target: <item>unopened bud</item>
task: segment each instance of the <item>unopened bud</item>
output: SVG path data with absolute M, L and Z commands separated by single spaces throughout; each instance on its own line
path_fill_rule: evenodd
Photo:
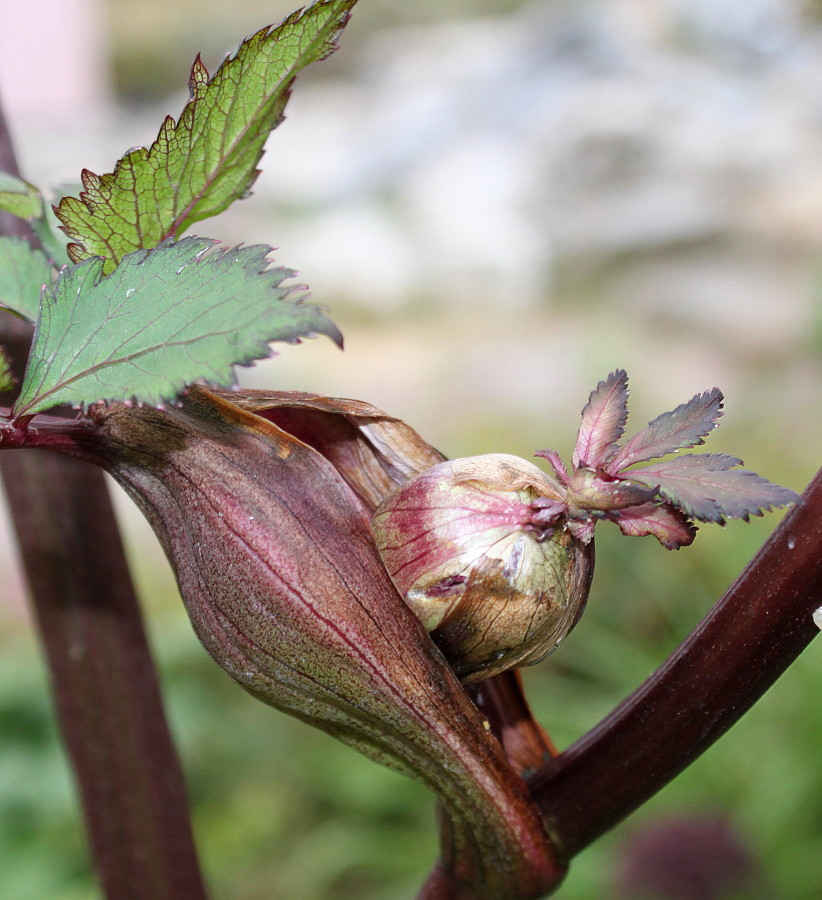
M 401 487 L 380 505 L 372 520 L 372 529 L 387 569 L 397 589 L 434 639 L 464 683 L 479 681 L 514 667 L 535 664 L 556 648 L 577 622 L 587 599 L 593 568 L 593 544 L 585 545 L 557 524 L 566 505 L 556 483 L 534 464 L 510 455 L 495 454 L 439 463 Z

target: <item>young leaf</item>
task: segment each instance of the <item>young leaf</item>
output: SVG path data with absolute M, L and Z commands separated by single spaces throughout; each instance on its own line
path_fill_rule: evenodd
M 318 308 L 304 304 L 295 287 L 281 284 L 294 273 L 284 268 L 269 268 L 268 248 L 256 246 L 214 250 L 215 241 L 193 237 L 128 254 L 112 275 L 103 278 L 103 260 L 97 257 L 62 271 L 53 290 L 44 291 L 41 314 L 15 415 L 30 415 L 64 403 L 79 405 L 101 400 L 134 400 L 155 404 L 175 397 L 185 384 L 200 379 L 221 385 L 233 382 L 232 366 L 272 355 L 267 341 L 298 342 L 301 337 L 322 333 L 340 343 L 340 333 Z
M 667 504 L 645 503 L 638 506 L 621 510 L 614 520 L 624 534 L 628 536 L 638 536 L 651 535 L 657 538 L 666 549 L 676 549 L 692 544 L 696 534 L 696 528 L 680 510 Z
M 601 477 L 591 470 L 583 468 L 575 471 L 567 486 L 567 502 L 570 509 L 577 510 L 589 510 L 610 511 L 638 505 L 654 499 L 654 489 L 628 480 Z
M 686 454 L 625 474 L 634 480 L 659 489 L 660 495 L 690 516 L 699 520 L 723 524 L 726 517 L 747 519 L 750 515 L 762 515 L 762 511 L 796 502 L 799 498 L 793 491 L 771 483 L 754 472 L 736 468 L 742 460 L 722 454 Z
M 534 456 L 546 459 L 550 464 L 553 469 L 558 482 L 562 485 L 568 485 L 570 477 L 563 461 L 558 452 L 550 449 L 535 451 Z
M 25 219 L 39 218 L 42 214 L 43 208 L 42 197 L 37 189 L 30 184 L 6 172 L 0 172 L 0 209 L 18 217 Z
M 109 273 L 126 253 L 158 244 L 163 238 L 180 236 L 193 223 L 225 210 L 233 201 L 247 196 L 258 174 L 257 167 L 268 133 L 280 123 L 296 73 L 311 62 L 324 59 L 336 49 L 335 40 L 347 21 L 356 0 L 322 0 L 307 9 L 294 13 L 275 28 L 265 28 L 243 42 L 235 55 L 225 60 L 211 79 L 199 57 L 195 60 L 189 82 L 191 98 L 176 123 L 167 116 L 152 147 L 132 149 L 118 162 L 113 173 L 100 176 L 85 170 L 82 175 L 85 191 L 77 198 L 65 197 L 55 210 L 65 232 L 74 242 L 69 247 L 70 258 L 76 262 L 97 254 L 105 259 L 104 272 Z
M 721 415 L 723 396 L 718 387 L 709 391 L 696 395 L 688 402 L 677 407 L 673 411 L 664 413 L 650 422 L 648 426 L 632 438 L 614 454 L 605 467 L 607 473 L 614 474 L 630 465 L 664 456 L 677 450 L 705 443 L 702 439 L 716 426 L 716 421 Z
M 582 419 L 573 456 L 573 467 L 583 466 L 593 468 L 601 465 L 623 433 L 628 415 L 627 403 L 628 393 L 626 372 L 620 369 L 611 373 L 605 381 L 600 381 L 595 390 L 590 394 L 588 402 L 582 412 Z
M 50 285 L 52 280 L 52 267 L 41 251 L 33 249 L 23 238 L 3 236 L 0 239 L 0 306 L 5 307 L 34 322 L 39 314 L 41 289 L 43 285 Z
M 15 381 L 10 362 L 4 348 L 0 347 L 0 393 L 5 393 L 13 388 Z

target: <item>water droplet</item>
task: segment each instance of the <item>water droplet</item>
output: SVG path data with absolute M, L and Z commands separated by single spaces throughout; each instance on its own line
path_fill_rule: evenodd
M 125 293 L 126 298 L 130 298 L 134 293 L 135 292 L 135 288 L 130 288 L 126 290 L 126 295 Z
M 796 545 L 796 541 L 794 537 L 789 537 L 787 542 L 787 546 L 789 550 L 793 550 L 794 549 Z
M 819 607 L 814 611 L 813 616 L 813 620 L 817 627 L 822 631 L 822 607 Z
M 188 264 L 184 264 L 176 270 L 176 275 L 180 275 L 185 268 L 187 268 Z

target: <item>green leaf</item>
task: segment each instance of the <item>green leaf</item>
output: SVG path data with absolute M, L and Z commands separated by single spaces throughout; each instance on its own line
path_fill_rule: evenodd
M 4 393 L 11 390 L 16 382 L 13 375 L 10 362 L 4 348 L 0 347 L 0 393 Z
M 625 473 L 626 477 L 659 489 L 659 494 L 690 517 L 709 522 L 724 524 L 726 518 L 740 518 L 746 520 L 752 515 L 762 516 L 763 511 L 797 502 L 800 498 L 793 491 L 768 481 L 754 472 L 738 468 L 742 461 L 729 455 L 711 453 L 707 454 L 686 454 L 636 470 Z
M 103 260 L 97 257 L 62 271 L 53 290 L 44 292 L 41 314 L 15 415 L 31 415 L 59 404 L 83 405 L 100 400 L 133 400 L 154 404 L 176 397 L 187 383 L 200 379 L 209 383 L 226 384 L 234 382 L 232 366 L 272 355 L 267 341 L 299 342 L 300 338 L 322 333 L 341 343 L 339 332 L 317 307 L 304 304 L 299 287 L 282 284 L 295 273 L 283 268 L 269 268 L 268 247 L 256 246 L 214 250 L 216 241 L 192 237 L 176 242 L 169 240 L 153 250 L 141 250 L 125 256 L 113 274 L 103 278 Z
M 32 321 L 36 320 L 39 313 L 41 289 L 43 285 L 50 285 L 52 280 L 52 267 L 41 251 L 33 249 L 24 239 L 18 237 L 4 236 L 0 238 L 0 305 L 7 308 Z
M 0 209 L 24 219 L 40 218 L 43 211 L 43 202 L 39 191 L 32 185 L 8 173 L 0 172 Z
M 638 536 L 651 535 L 657 538 L 666 549 L 673 550 L 691 544 L 695 538 L 697 529 L 683 511 L 673 505 L 648 502 L 619 511 L 619 517 L 613 519 L 623 533 L 628 536 Z
M 703 438 L 717 426 L 717 419 L 722 416 L 723 394 L 717 387 L 696 396 L 688 402 L 680 405 L 673 410 L 662 414 L 650 422 L 648 426 L 629 440 L 608 459 L 605 471 L 613 475 L 633 464 L 658 458 L 685 448 L 703 444 Z
M 593 468 L 602 465 L 616 445 L 624 431 L 628 415 L 628 378 L 625 370 L 619 369 L 611 373 L 606 380 L 600 381 L 594 391 L 590 394 L 588 402 L 582 412 L 582 417 L 572 461 L 575 468 L 582 466 Z
M 246 197 L 257 176 L 259 162 L 268 133 L 280 123 L 296 73 L 311 62 L 325 58 L 336 49 L 335 40 L 348 19 L 355 0 L 324 0 L 293 14 L 275 28 L 265 28 L 243 42 L 235 55 L 226 60 L 211 79 L 198 56 L 189 79 L 190 98 L 177 123 L 167 116 L 152 147 L 133 149 L 120 159 L 113 173 L 99 176 L 86 170 L 81 174 L 85 191 L 77 198 L 63 198 L 56 211 L 66 233 L 75 243 L 69 245 L 69 256 L 76 262 L 97 254 L 105 259 L 105 272 L 110 272 L 127 252 L 157 245 L 163 238 L 180 236 L 193 223 L 221 212 L 235 200 Z

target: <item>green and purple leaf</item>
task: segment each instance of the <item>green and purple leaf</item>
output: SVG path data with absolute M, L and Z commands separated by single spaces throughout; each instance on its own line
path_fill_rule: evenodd
M 60 404 L 85 405 L 101 400 L 128 400 L 156 404 L 176 398 L 187 383 L 199 380 L 222 385 L 234 383 L 233 368 L 271 355 L 268 341 L 298 342 L 303 337 L 324 334 L 341 344 L 340 332 L 318 307 L 306 304 L 300 287 L 283 283 L 294 274 L 286 268 L 270 268 L 269 248 L 258 246 L 216 249 L 214 240 L 190 237 L 177 242 L 167 241 L 155 249 L 129 253 L 112 275 L 103 278 L 103 260 L 98 257 L 62 270 L 54 288 L 44 290 L 41 313 L 15 415 L 31 415 Z
M 638 536 L 651 535 L 655 537 L 668 549 L 678 549 L 693 542 L 696 532 L 696 528 L 684 513 L 669 504 L 648 503 L 622 510 L 612 518 L 626 536 Z
M 566 507 L 565 526 L 571 535 L 587 544 L 592 539 L 596 521 L 603 518 L 616 522 L 626 536 L 652 535 L 670 550 L 692 543 L 696 530 L 691 518 L 724 524 L 725 518 L 747 518 L 797 501 L 798 495 L 738 466 L 742 460 L 721 454 L 688 454 L 638 469 L 628 467 L 702 444 L 722 413 L 723 396 L 718 388 L 694 396 L 691 400 L 653 419 L 648 426 L 620 447 L 627 419 L 628 378 L 624 370 L 618 369 L 597 385 L 584 408 L 570 475 L 555 450 L 541 450 L 534 455 L 547 459 L 554 469 Z
M 103 256 L 105 273 L 112 271 L 126 253 L 158 245 L 164 238 L 181 236 L 193 223 L 223 211 L 234 201 L 247 196 L 258 174 L 257 168 L 268 134 L 281 122 L 294 78 L 302 68 L 331 54 L 357 0 L 322 0 L 287 17 L 279 26 L 263 29 L 243 42 L 234 56 L 227 58 L 211 78 L 198 56 L 193 66 L 189 82 L 191 98 L 176 123 L 167 116 L 152 147 L 132 149 L 118 162 L 113 173 L 100 176 L 86 170 L 82 174 L 84 189 L 79 198 L 65 197 L 55 211 L 71 241 L 68 254 L 75 263 L 92 256 Z
M 551 449 L 546 449 L 534 452 L 534 456 L 546 459 L 551 465 L 558 482 L 562 485 L 568 485 L 570 477 L 563 461 L 558 452 Z
M 593 517 L 583 518 L 573 518 L 569 517 L 566 524 L 567 531 L 576 539 L 587 545 L 593 539 L 597 520 Z
M 24 318 L 34 322 L 39 314 L 41 289 L 45 285 L 51 285 L 53 272 L 52 266 L 42 252 L 31 247 L 29 243 L 22 238 L 3 235 L 0 239 L 0 307 L 4 307 Z
M 716 425 L 717 420 L 722 414 L 723 395 L 717 387 L 709 391 L 696 395 L 688 402 L 677 407 L 673 411 L 664 413 L 650 422 L 648 426 L 628 441 L 608 461 L 604 470 L 614 475 L 634 463 L 655 459 L 676 451 L 704 443 L 703 439 Z
M 582 466 L 590 468 L 600 467 L 614 451 L 616 444 L 624 432 L 628 414 L 627 402 L 628 394 L 628 379 L 625 371 L 620 369 L 611 373 L 606 380 L 600 381 L 595 390 L 590 394 L 588 402 L 582 412 L 582 419 L 572 460 L 575 468 Z
M 799 499 L 793 491 L 772 483 L 751 471 L 737 468 L 742 460 L 723 454 L 686 454 L 626 474 L 632 479 L 658 489 L 660 495 L 694 519 L 723 524 L 726 518 L 739 518 L 747 520 L 750 515 L 762 515 L 763 511 L 795 502 Z
M 611 511 L 646 503 L 654 498 L 656 490 L 629 480 L 601 477 L 588 468 L 580 468 L 574 472 L 567 486 L 567 500 L 569 508 L 580 511 L 585 510 Z

